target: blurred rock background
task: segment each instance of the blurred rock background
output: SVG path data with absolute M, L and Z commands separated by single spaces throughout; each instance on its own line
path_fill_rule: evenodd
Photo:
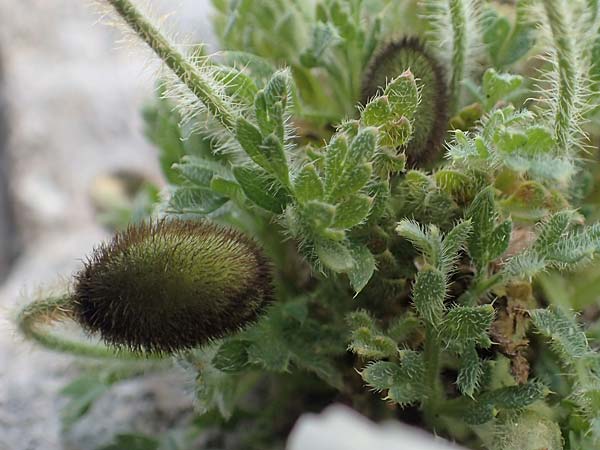
M 145 377 L 138 381 L 125 383 L 96 405 L 83 423 L 64 436 L 60 432 L 60 412 L 65 400 L 57 392 L 80 371 L 73 358 L 41 350 L 22 340 L 15 332 L 12 319 L 19 306 L 30 300 L 26 297 L 40 287 L 66 278 L 79 267 L 80 261 L 108 233 L 98 225 L 90 199 L 90 188 L 97 177 L 122 169 L 133 171 L 162 184 L 154 150 L 143 137 L 140 109 L 151 97 L 156 68 L 147 59 L 148 55 L 126 44 L 118 44 L 121 32 L 98 23 L 99 13 L 94 3 L 69 0 L 0 0 L 0 449 L 20 450 L 93 449 L 107 440 L 114 431 L 157 432 L 191 412 L 191 396 L 187 394 L 182 374 L 175 371 Z M 152 0 L 151 4 L 161 12 L 175 12 L 173 20 L 181 25 L 183 32 L 203 41 L 210 40 L 208 0 Z
M 305 414 L 297 421 L 288 439 L 286 450 L 368 450 L 372 449 L 391 450 L 467 450 L 416 428 L 397 422 L 386 422 L 379 424 L 373 423 L 346 406 L 340 405 L 331 405 L 319 414 Z
M 19 246 L 14 215 L 14 207 L 9 184 L 9 158 L 7 146 L 8 144 L 8 109 L 4 84 L 4 78 L 3 55 L 2 49 L 0 46 L 0 284 L 6 276 L 13 262 L 18 254 Z

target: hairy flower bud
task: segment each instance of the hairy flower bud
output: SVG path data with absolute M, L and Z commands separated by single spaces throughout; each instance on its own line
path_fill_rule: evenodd
M 252 240 L 235 231 L 202 221 L 162 220 L 131 226 L 108 242 L 98 247 L 75 278 L 74 292 L 75 316 L 85 329 L 99 333 L 108 344 L 152 353 L 168 353 L 201 345 L 233 332 L 254 321 L 272 297 L 270 263 Z
M 441 150 L 448 120 L 448 95 L 446 83 L 442 70 L 435 58 L 429 53 L 417 38 L 404 38 L 398 41 L 392 41 L 382 47 L 366 69 L 362 87 L 362 99 L 365 104 L 381 89 L 385 88 L 387 82 L 410 69 L 421 88 L 420 95 L 421 99 L 416 112 L 413 126 L 412 137 L 405 150 L 409 167 L 421 166 L 432 160 Z

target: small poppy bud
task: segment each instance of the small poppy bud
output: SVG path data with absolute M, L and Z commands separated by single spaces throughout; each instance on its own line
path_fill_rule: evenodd
M 370 63 L 365 72 L 362 88 L 362 101 L 366 104 L 379 90 L 383 90 L 388 82 L 409 70 L 414 76 L 420 86 L 420 101 L 414 117 L 412 136 L 405 149 L 407 159 L 409 167 L 421 166 L 430 162 L 438 155 L 442 148 L 443 140 L 447 129 L 448 115 L 448 91 L 442 68 L 437 61 L 417 38 L 406 37 L 400 40 L 387 43 L 379 51 Z

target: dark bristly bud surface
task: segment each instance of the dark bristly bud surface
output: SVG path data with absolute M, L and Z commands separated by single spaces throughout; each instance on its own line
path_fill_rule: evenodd
M 152 353 L 168 353 L 199 346 L 236 331 L 255 320 L 272 298 L 271 272 L 269 262 L 255 243 L 241 233 L 202 221 L 160 220 L 131 226 L 97 248 L 77 275 L 74 289 L 75 313 L 80 323 L 89 331 L 98 332 L 109 345 Z
M 448 115 L 448 93 L 445 78 L 441 67 L 432 55 L 417 38 L 407 37 L 397 41 L 392 41 L 384 45 L 369 64 L 364 75 L 362 89 L 362 100 L 365 105 L 380 90 L 385 88 L 387 82 L 410 70 L 421 87 L 420 95 L 421 99 L 416 112 L 413 127 L 412 137 L 405 150 L 409 167 L 421 166 L 433 160 L 442 150 L 444 137 L 447 129 Z

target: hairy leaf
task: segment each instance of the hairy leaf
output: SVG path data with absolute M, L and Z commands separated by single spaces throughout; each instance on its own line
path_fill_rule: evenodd
M 489 347 L 491 343 L 488 332 L 495 315 L 494 308 L 490 305 L 482 305 L 473 307 L 457 306 L 449 310 L 446 315 L 440 329 L 440 334 L 442 341 L 449 345 L 455 345 L 461 348 L 466 348 L 474 344 L 484 347 Z
M 457 385 L 462 394 L 472 397 L 479 387 L 483 373 L 483 364 L 474 347 L 469 347 L 462 352 L 461 357 L 461 365 L 457 379 Z
M 190 213 L 204 215 L 214 212 L 227 202 L 228 198 L 216 193 L 209 189 L 197 187 L 178 187 L 169 200 L 168 209 L 176 213 Z
M 588 355 L 590 350 L 586 336 L 574 320 L 564 312 L 556 308 L 538 309 L 531 312 L 531 319 L 537 330 L 549 340 L 553 348 L 561 358 L 563 362 L 569 365 L 574 363 L 578 359 L 582 358 Z
M 531 381 L 525 384 L 500 388 L 487 393 L 483 396 L 485 400 L 493 404 L 497 407 L 507 409 L 516 409 L 523 408 L 538 400 L 543 399 L 549 392 L 548 388 L 541 382 Z
M 259 148 L 269 162 L 272 172 L 276 178 L 280 181 L 282 185 L 287 187 L 290 186 L 289 170 L 287 160 L 282 142 L 273 134 L 269 134 L 262 142 Z
M 388 98 L 391 111 L 398 118 L 403 116 L 410 120 L 414 117 L 419 101 L 419 97 L 417 85 L 413 74 L 408 70 L 388 83 L 384 91 L 384 95 Z
M 499 101 L 504 99 L 520 87 L 523 81 L 522 77 L 518 75 L 514 75 L 496 72 L 492 67 L 485 72 L 483 79 L 483 90 L 489 109 Z
M 443 273 L 437 269 L 430 267 L 426 267 L 417 274 L 412 292 L 413 301 L 417 310 L 423 319 L 432 324 L 436 325 L 440 323 L 444 309 L 444 301 L 446 294 L 446 281 Z
M 236 339 L 228 339 L 222 343 L 214 357 L 212 363 L 216 368 L 226 373 L 236 373 L 245 369 L 248 364 L 248 352 L 249 342 L 247 341 Z
M 236 124 L 236 138 L 244 150 L 253 161 L 266 170 L 270 170 L 271 166 L 268 159 L 265 154 L 261 151 L 260 147 L 263 141 L 263 137 L 259 129 L 243 117 L 239 117 Z
M 318 200 L 322 198 L 324 193 L 324 188 L 321 180 L 314 166 L 315 165 L 306 165 L 301 170 L 294 182 L 294 189 L 296 197 L 300 203 L 304 203 L 310 200 Z
M 363 245 L 355 245 L 350 247 L 350 251 L 354 262 L 353 266 L 347 273 L 353 288 L 357 294 L 365 287 L 371 278 L 375 270 L 375 259 L 367 247 Z
M 360 327 L 360 328 L 353 330 L 351 342 L 348 348 L 351 351 L 362 357 L 373 360 L 377 360 L 385 358 L 393 357 L 399 352 L 396 343 L 390 338 L 380 333 L 378 330 L 366 327 Z
M 391 388 L 393 385 L 402 381 L 403 373 L 400 366 L 396 363 L 385 361 L 377 361 L 365 367 L 361 373 L 363 379 L 369 386 L 378 391 L 382 391 Z
M 290 199 L 287 193 L 281 188 L 277 186 L 277 182 L 271 179 L 264 171 L 245 166 L 236 166 L 233 170 L 234 175 L 248 199 L 262 208 L 277 214 L 282 213 Z
M 367 217 L 373 200 L 368 196 L 363 194 L 357 193 L 347 197 L 340 202 L 335 209 L 335 218 L 333 225 L 335 228 L 346 229 L 352 228 L 364 221 Z
M 339 273 L 350 271 L 354 266 L 354 261 L 350 249 L 345 245 L 343 243 L 325 240 L 320 240 L 315 243 L 315 249 L 316 253 L 323 265 L 332 270 Z

